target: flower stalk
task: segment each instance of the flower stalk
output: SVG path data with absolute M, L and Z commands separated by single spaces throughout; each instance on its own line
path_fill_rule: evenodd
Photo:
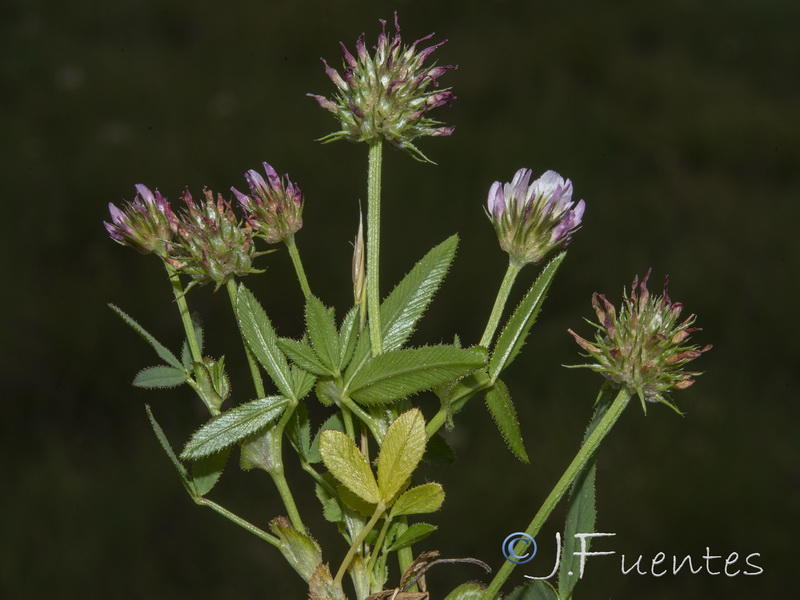
M 367 306 L 372 352 L 374 357 L 382 353 L 382 339 L 380 309 L 379 269 L 380 255 L 381 189 L 382 154 L 382 141 L 378 139 L 370 143 L 369 150 L 368 179 L 368 195 L 367 258 L 366 283 Z
M 574 480 L 596 451 L 601 443 L 611 430 L 627 406 L 632 395 L 631 391 L 624 386 L 618 393 L 608 410 L 581 447 L 579 451 L 556 484 L 524 532 L 532 537 L 536 536 L 562 497 L 568 490 Z M 480 600 L 494 600 L 505 582 L 517 564 L 506 560 L 482 595 Z M 521 552 L 524 548 L 520 547 L 515 550 Z
M 511 258 L 497 295 L 495 301 L 494 305 L 485 329 L 480 341 L 479 345 L 485 348 L 489 348 L 491 344 L 509 296 L 510 292 L 515 281 L 524 264 L 517 261 Z

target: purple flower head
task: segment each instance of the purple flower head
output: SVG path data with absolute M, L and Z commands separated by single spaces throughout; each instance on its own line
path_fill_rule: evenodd
M 697 317 L 692 315 L 680 322 L 679 317 L 683 307 L 682 303 L 672 302 L 667 292 L 667 278 L 661 296 L 653 297 L 647 289 L 650 270 L 643 279 L 634 278 L 629 296 L 624 295 L 619 311 L 601 294 L 593 294 L 592 304 L 598 319 L 594 343 L 590 342 L 569 329 L 578 344 L 587 352 L 586 356 L 594 360 L 594 364 L 580 365 L 600 373 L 617 386 L 624 386 L 638 395 L 646 411 L 646 402 L 660 402 L 677 410 L 666 395 L 672 391 L 685 389 L 693 384 L 698 373 L 684 370 L 685 365 L 712 348 L 711 344 L 701 347 L 686 343 L 691 334 L 701 330 L 693 325 Z
M 336 95 L 330 99 L 319 95 L 307 94 L 317 100 L 321 107 L 335 114 L 340 121 L 341 129 L 323 138 L 324 142 L 342 139 L 358 142 L 384 139 L 395 146 L 404 150 L 419 160 L 430 162 L 411 142 L 420 136 L 450 136 L 454 129 L 428 117 L 428 111 L 452 102 L 455 97 L 448 89 L 438 90 L 438 79 L 455 66 L 424 65 L 426 59 L 446 40 L 417 51 L 417 45 L 430 39 L 433 34 L 423 37 L 409 46 L 403 46 L 396 12 L 394 37 L 386 33 L 386 21 L 380 20 L 382 28 L 372 57 L 368 51 L 362 34 L 356 42 L 356 54 L 352 54 L 345 45 L 340 43 L 344 56 L 342 73 L 333 68 L 323 59 L 326 73 L 337 87 Z
M 252 263 L 257 254 L 252 239 L 252 229 L 247 222 L 241 223 L 234 213 L 230 204 L 219 195 L 215 198 L 211 190 L 204 188 L 204 199 L 196 203 L 187 187 L 181 195 L 186 208 L 181 213 L 174 248 L 169 261 L 178 270 L 191 276 L 196 283 L 203 284 L 214 282 L 217 289 L 233 277 L 239 277 L 252 273 L 262 272 L 253 268 Z
M 244 194 L 234 188 L 230 188 L 246 214 L 247 221 L 257 235 L 269 243 L 277 243 L 286 240 L 302 227 L 302 214 L 304 202 L 301 190 L 285 175 L 283 180 L 271 165 L 264 161 L 263 166 L 267 176 L 266 180 L 256 171 L 250 170 L 245 173 L 245 179 L 250 189 L 250 195 Z
M 555 171 L 548 171 L 531 183 L 532 173 L 531 169 L 519 169 L 509 183 L 494 182 L 490 188 L 487 201 L 487 214 L 497 233 L 501 246 L 514 260 L 523 264 L 539 262 L 555 249 L 564 247 L 570 242 L 572 235 L 580 226 L 586 205 L 582 199 L 576 205 L 572 200 L 572 184 L 570 180 L 565 180 Z
M 153 253 L 166 258 L 172 248 L 170 243 L 177 229 L 178 221 L 168 202 L 158 191 L 154 193 L 141 183 L 136 185 L 137 194 L 132 202 L 125 203 L 121 209 L 112 203 L 108 204 L 111 222 L 104 222 L 104 226 L 112 239 L 120 244 L 129 246 L 144 254 Z

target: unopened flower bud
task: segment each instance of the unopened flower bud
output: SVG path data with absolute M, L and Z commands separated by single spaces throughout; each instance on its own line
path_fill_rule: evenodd
M 325 142 L 341 139 L 357 142 L 370 142 L 382 138 L 420 160 L 429 161 L 411 142 L 421 136 L 449 136 L 454 129 L 428 117 L 427 111 L 452 102 L 455 97 L 448 89 L 437 90 L 437 79 L 454 66 L 425 66 L 424 62 L 432 52 L 447 40 L 418 51 L 416 45 L 431 38 L 432 34 L 418 40 L 409 46 L 402 46 L 399 23 L 395 12 L 395 34 L 392 39 L 386 32 L 386 21 L 380 20 L 383 29 L 372 57 L 367 51 L 363 34 L 357 39 L 355 56 L 342 44 L 344 59 L 342 75 L 323 60 L 326 72 L 338 89 L 332 100 L 319 95 L 308 94 L 319 102 L 321 107 L 335 114 L 339 119 L 342 129 L 323 138 Z
M 692 326 L 696 318 L 694 314 L 679 322 L 682 304 L 672 302 L 667 292 L 666 280 L 662 296 L 652 297 L 645 286 L 650 275 L 649 271 L 641 282 L 634 278 L 629 296 L 624 298 L 618 313 L 604 295 L 594 293 L 592 303 L 598 318 L 596 338 L 593 344 L 569 329 L 576 341 L 596 363 L 587 365 L 578 365 L 601 373 L 613 383 L 637 393 L 645 407 L 645 401 L 663 403 L 678 411 L 666 396 L 670 391 L 687 389 L 700 373 L 684 371 L 685 365 L 710 349 L 711 345 L 701 347 L 686 343 L 692 333 L 701 330 Z
M 282 180 L 272 166 L 264 161 L 263 166 L 267 176 L 267 181 L 255 170 L 246 171 L 245 178 L 251 191 L 250 195 L 246 195 L 233 188 L 231 190 L 240 203 L 246 214 L 247 221 L 254 231 L 254 235 L 261 237 L 268 243 L 272 244 L 287 240 L 302 227 L 303 197 L 301 190 L 285 176 Z
M 486 212 L 496 231 L 502 249 L 508 253 L 513 260 L 521 264 L 538 263 L 553 250 L 566 246 L 581 223 L 586 203 L 581 199 L 576 205 L 572 200 L 572 184 L 569 179 L 565 180 L 555 171 L 548 171 L 531 183 L 532 170 L 528 169 L 519 169 L 510 183 L 493 182 L 489 192 Z
M 232 277 L 262 272 L 251 267 L 256 254 L 252 238 L 251 226 L 247 223 L 241 224 L 234 214 L 230 204 L 219 195 L 215 201 L 213 191 L 204 188 L 205 200 L 197 205 L 187 188 L 181 196 L 187 207 L 182 213 L 178 229 L 179 238 L 175 242 L 175 250 L 170 257 L 170 263 L 182 272 L 189 275 L 200 284 L 214 282 L 217 289 Z
M 143 184 L 136 184 L 137 193 L 134 201 L 124 204 L 122 210 L 112 203 L 108 204 L 112 222 L 104 222 L 104 226 L 112 239 L 120 244 L 128 246 L 144 254 L 151 253 L 166 257 L 170 250 L 170 243 L 177 229 L 178 221 L 168 202 L 158 191 L 154 193 Z

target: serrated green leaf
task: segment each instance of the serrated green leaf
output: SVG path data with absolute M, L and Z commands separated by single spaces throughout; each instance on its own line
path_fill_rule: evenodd
M 400 415 L 390 426 L 385 435 L 378 457 L 378 487 L 380 491 L 380 496 L 387 505 L 401 489 L 418 465 L 424 453 L 427 440 L 424 417 L 418 409 L 412 409 Z
M 483 597 L 484 587 L 482 584 L 475 582 L 469 582 L 460 585 L 447 595 L 444 600 L 479 600 Z
M 407 490 L 399 496 L 392 507 L 391 515 L 394 516 L 431 513 L 439 510 L 444 501 L 445 495 L 442 487 L 439 483 L 431 482 L 414 487 Z
M 183 370 L 183 365 L 172 352 L 160 343 L 148 332 L 132 318 L 118 307 L 112 304 L 107 305 L 119 316 L 151 346 L 161 359 L 176 369 Z
M 203 345 L 204 341 L 203 336 L 203 330 L 198 314 L 192 314 L 192 322 L 195 336 L 201 356 L 203 355 Z M 181 361 L 186 370 L 190 370 L 192 365 L 193 359 L 188 341 L 189 340 L 185 339 L 182 346 Z
M 322 425 L 312 441 L 308 462 L 312 464 L 321 462 L 321 457 L 319 453 L 319 438 L 322 432 L 328 430 L 332 430 L 344 432 L 345 428 L 342 418 L 341 413 L 337 412 L 330 416 Z
M 296 400 L 302 400 L 312 389 L 317 379 L 316 376 L 300 368 L 293 366 L 291 370 L 292 389 Z
M 437 345 L 411 349 L 404 349 L 387 352 L 377 356 L 360 369 L 346 385 L 346 393 L 356 401 L 367 404 L 387 403 L 457 379 L 482 366 L 484 362 L 482 358 L 471 351 L 458 349 L 445 345 Z
M 389 546 L 388 551 L 396 551 L 413 545 L 426 538 L 438 528 L 433 525 L 425 523 L 415 523 L 411 525 Z
M 504 328 L 497 341 L 489 365 L 489 374 L 493 380 L 511 363 L 520 351 L 540 311 L 548 290 L 557 271 L 567 253 L 562 252 L 547 264 L 515 310 Z
M 278 338 L 278 346 L 293 363 L 305 370 L 320 376 L 333 376 L 334 372 L 324 366 L 321 362 L 312 348 L 306 344 L 289 338 Z
M 219 479 L 227 462 L 231 449 L 227 447 L 225 450 L 202 458 L 192 463 L 192 485 L 195 491 L 196 496 L 205 496 L 212 489 Z
M 188 377 L 185 371 L 167 366 L 154 366 L 156 367 L 145 368 L 137 374 L 132 383 L 136 387 L 151 389 L 158 388 L 173 388 L 186 382 Z
M 529 463 L 529 459 L 524 446 L 516 411 L 505 383 L 498 379 L 493 386 L 486 392 L 486 405 L 509 449 L 523 462 Z
M 292 385 L 290 370 L 287 362 L 277 343 L 277 337 L 271 323 L 264 310 L 249 290 L 241 284 L 236 297 L 236 310 L 237 318 L 242 333 L 253 354 L 269 375 L 281 393 L 288 398 L 297 400 Z
M 529 583 L 519 587 L 512 591 L 504 600 L 559 600 L 559 596 L 555 590 L 548 582 L 540 580 Z
M 459 236 L 453 235 L 427 253 L 400 282 L 381 305 L 380 311 L 382 324 L 383 348 L 385 352 L 400 348 L 412 334 L 416 324 L 424 312 L 447 272 L 455 254 Z
M 358 338 L 358 326 L 359 306 L 354 306 L 348 312 L 343 321 L 339 333 L 339 344 L 340 354 L 338 366 L 340 372 L 347 366 L 353 355 Z
M 327 430 L 320 433 L 319 441 L 319 451 L 324 464 L 337 480 L 359 497 L 372 504 L 377 504 L 381 499 L 379 488 L 368 462 L 348 436 L 340 431 Z
M 299 403 L 289 419 L 286 426 L 285 431 L 291 445 L 302 459 L 307 460 L 311 451 L 311 446 L 310 425 L 307 408 L 304 403 Z
M 306 325 L 311 344 L 319 360 L 331 374 L 338 374 L 338 367 L 340 359 L 339 338 L 333 315 L 323 304 L 320 300 L 313 296 L 309 296 L 306 301 Z
M 189 481 L 189 475 L 187 470 L 177 457 L 172 449 L 166 436 L 155 418 L 149 405 L 145 406 L 149 421 L 159 443 L 177 471 L 182 484 L 190 495 L 195 496 L 194 488 Z
M 282 396 L 270 396 L 240 405 L 213 418 L 196 432 L 186 445 L 181 455 L 182 459 L 195 459 L 212 454 L 245 438 L 262 428 L 278 417 L 290 402 Z

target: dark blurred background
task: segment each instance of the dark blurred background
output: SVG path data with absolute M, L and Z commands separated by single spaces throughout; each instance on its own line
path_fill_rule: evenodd
M 114 2 L 9 1 L 0 10 L 2 159 L 0 185 L 6 216 L 0 220 L 6 281 L 3 297 L 3 492 L 0 498 L 0 591 L 5 598 L 303 598 L 305 586 L 274 549 L 190 501 L 150 431 L 143 405 L 149 402 L 176 447 L 207 417 L 188 389 L 148 393 L 128 385 L 138 369 L 157 363 L 149 348 L 105 306 L 116 302 L 174 349 L 182 332 L 159 261 L 111 243 L 102 227 L 109 201 L 131 200 L 140 181 L 176 200 L 182 188 L 245 186 L 242 174 L 265 159 L 300 183 L 306 196 L 305 227 L 297 237 L 314 292 L 343 312 L 351 302 L 350 260 L 359 200 L 365 200 L 366 147 L 341 142 L 327 147 L 313 141 L 335 129 L 337 123 L 304 94 L 333 92 L 318 57 L 340 65 L 339 40 L 351 46 L 362 31 L 373 45 L 382 19 L 398 9 L 407 43 L 432 31 L 451 40 L 434 55 L 440 63 L 460 65 L 441 79 L 459 98 L 435 116 L 457 127 L 453 137 L 421 140 L 419 145 L 439 166 L 423 165 L 396 151 L 385 151 L 383 266 L 384 293 L 432 246 L 456 231 L 463 237 L 454 268 L 413 341 L 478 340 L 506 263 L 481 207 L 492 180 L 509 180 L 518 168 L 555 169 L 573 180 L 576 196 L 588 202 L 584 227 L 576 236 L 524 355 L 509 369 L 508 382 L 517 404 L 532 464 L 523 465 L 510 456 L 480 401 L 459 416 L 452 440 L 460 461 L 453 467 L 426 467 L 425 478 L 442 481 L 448 494 L 436 534 L 421 546 L 453 556 L 475 556 L 499 568 L 501 539 L 524 527 L 577 449 L 600 378 L 560 367 L 581 360 L 567 327 L 589 334 L 591 292 L 606 292 L 616 303 L 633 276 L 653 266 L 655 287 L 669 274 L 671 295 L 699 316 L 698 342 L 715 344 L 696 364 L 706 372 L 694 387 L 673 397 L 687 417 L 655 405 L 645 417 L 634 402 L 602 448 L 598 478 L 599 530 L 618 534 L 595 547 L 619 554 L 590 560 L 578 599 L 758 598 L 790 594 L 800 502 L 797 313 L 800 98 L 800 5 L 792 0 L 705 2 L 420 2 L 229 1 L 121 0 Z M 621 575 L 618 556 L 702 555 L 708 546 L 714 555 L 760 553 L 761 576 Z M 260 259 L 269 272 L 248 281 L 285 336 L 301 333 L 301 298 L 285 251 Z M 208 328 L 207 352 L 229 357 L 236 401 L 249 400 L 249 386 L 226 297 L 205 288 L 190 293 Z M 263 527 L 282 510 L 266 474 L 241 472 L 233 460 L 212 497 Z M 328 548 L 326 558 L 338 566 L 346 547 L 320 515 L 311 487 L 290 459 L 292 484 L 315 536 Z M 564 526 L 560 510 L 540 535 L 541 559 L 517 570 L 511 583 L 550 571 L 554 534 Z M 449 565 L 428 578 L 437 598 L 459 582 L 482 576 L 474 567 Z M 512 295 L 516 302 L 535 275 L 529 267 Z

